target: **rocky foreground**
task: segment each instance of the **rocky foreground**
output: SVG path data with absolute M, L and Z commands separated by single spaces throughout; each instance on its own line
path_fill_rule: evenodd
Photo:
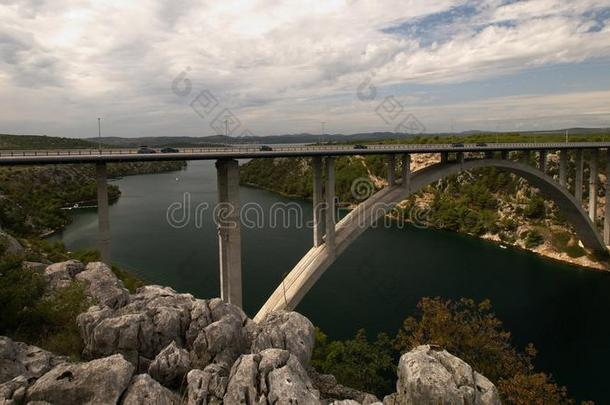
M 108 267 L 100 262 L 85 266 L 76 260 L 47 266 L 44 271 L 50 290 L 63 288 L 75 280 L 82 281 L 93 305 L 76 319 L 85 345 L 83 356 L 88 362 L 76 363 L 33 346 L 0 336 L 0 404 L 195 404 L 204 405 L 227 404 L 334 404 L 338 405 L 377 404 L 391 405 L 406 404 L 438 404 L 491 405 L 500 404 L 498 392 L 492 383 L 460 359 L 437 347 L 421 346 L 401 356 L 398 366 L 396 392 L 380 400 L 374 396 L 338 384 L 333 376 L 318 374 L 310 365 L 314 341 L 314 327 L 308 319 L 295 312 L 270 313 L 259 325 L 248 318 L 241 309 L 217 299 L 200 300 L 189 294 L 180 294 L 167 287 L 145 286 L 131 296 Z

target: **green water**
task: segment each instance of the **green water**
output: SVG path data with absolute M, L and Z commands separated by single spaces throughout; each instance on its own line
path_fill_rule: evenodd
M 490 298 L 497 314 L 511 332 L 517 345 L 533 342 L 539 350 L 537 365 L 543 370 L 551 372 L 559 383 L 567 385 L 572 395 L 580 399 L 593 399 L 599 404 L 610 403 L 610 391 L 606 382 L 606 365 L 610 363 L 610 278 L 607 274 L 585 270 L 546 260 L 525 252 L 501 248 L 489 243 L 451 233 L 411 228 L 379 228 L 368 231 L 352 245 L 322 277 L 297 309 L 334 338 L 349 338 L 361 327 L 373 334 L 382 330 L 394 335 L 403 320 L 412 313 L 421 296 Z M 216 231 L 210 210 L 204 212 L 198 224 L 193 220 L 181 229 L 172 228 L 165 219 L 168 205 L 183 200 L 184 191 L 191 194 L 191 212 L 201 202 L 215 203 L 216 183 L 213 162 L 190 162 L 188 169 L 183 172 L 127 177 L 118 181 L 123 194 L 110 210 L 113 260 L 150 282 L 166 285 L 202 298 L 219 296 L 219 285 Z M 311 245 L 311 232 L 305 228 L 273 229 L 266 222 L 261 229 L 242 230 L 243 249 L 244 307 L 251 317 L 279 283 L 283 274 L 289 271 Z M 74 210 L 74 222 L 58 236 L 71 249 L 94 247 L 96 243 L 97 220 L 95 210 Z M 242 203 L 257 202 L 265 209 L 277 202 L 292 201 L 267 192 L 249 188 L 241 188 Z M 312 213 L 308 203 L 296 201 L 309 219 Z

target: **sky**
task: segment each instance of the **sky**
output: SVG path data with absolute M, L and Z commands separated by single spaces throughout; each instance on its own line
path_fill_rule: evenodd
M 227 132 L 232 136 L 310 133 L 352 133 L 379 131 L 422 133 L 473 130 L 511 131 L 576 127 L 610 127 L 610 0 L 472 0 L 324 0 L 320 1 L 246 0 L 199 1 L 189 0 L 20 0 L 0 0 L 0 133 L 35 134 L 75 137 L 97 137 L 99 116 L 103 136 L 204 136 Z

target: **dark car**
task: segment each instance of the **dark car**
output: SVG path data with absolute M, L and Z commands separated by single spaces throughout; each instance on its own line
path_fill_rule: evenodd
M 148 147 L 149 146 L 142 146 L 138 149 L 137 153 L 140 154 L 152 154 L 156 153 L 156 150 L 153 149 Z
M 270 151 L 274 150 L 269 146 L 265 145 L 261 145 L 263 146 L 260 146 L 259 150 L 262 151 Z
M 161 149 L 161 153 L 178 153 L 179 151 L 178 149 L 170 147 L 165 147 Z
M 462 143 L 452 143 L 451 146 L 454 147 L 464 147 L 464 144 Z
M 487 145 L 487 144 L 483 142 L 476 143 L 476 146 L 479 147 L 486 147 Z
M 365 146 L 367 145 L 357 144 L 352 148 L 357 149 L 367 149 L 367 146 Z

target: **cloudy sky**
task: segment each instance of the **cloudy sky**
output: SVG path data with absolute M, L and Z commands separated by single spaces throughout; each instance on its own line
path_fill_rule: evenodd
M 476 1 L 446 0 L 323 0 L 319 1 L 245 0 L 200 1 L 190 0 L 52 0 L 1 0 L 0 11 L 0 133 L 28 133 L 82 137 L 97 136 L 97 116 L 102 117 L 104 136 L 213 135 L 227 126 L 233 135 L 252 134 L 319 133 L 323 121 L 328 133 L 347 133 L 403 129 L 437 131 L 476 129 L 499 130 L 610 126 L 610 0 L 498 0 Z

